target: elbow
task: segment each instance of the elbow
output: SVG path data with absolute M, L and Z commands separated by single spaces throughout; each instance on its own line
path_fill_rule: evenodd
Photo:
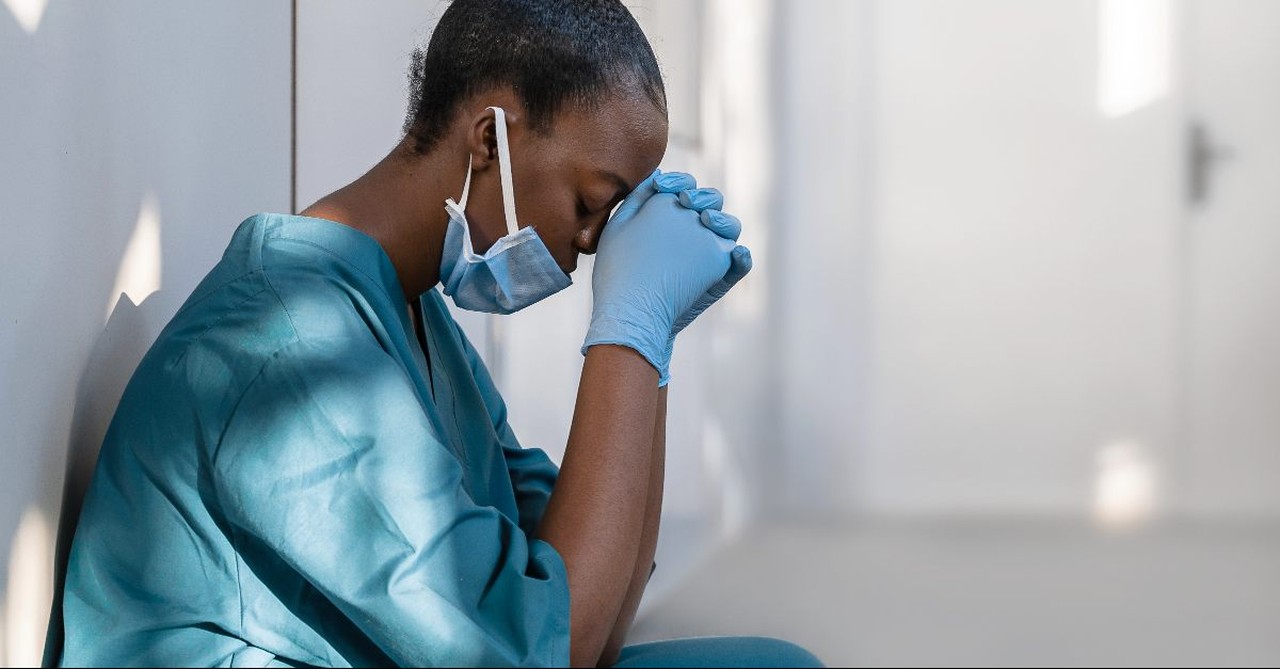
M 574 620 L 570 637 L 570 666 L 575 667 L 609 667 L 616 663 L 621 648 L 615 648 L 612 630 L 604 626 L 593 623 L 597 621 Z
M 622 648 L 621 644 L 609 643 L 600 655 L 594 667 L 605 668 L 614 666 L 619 660 Z
M 604 647 L 603 640 L 596 641 L 577 635 L 573 635 L 570 644 L 570 666 L 586 668 L 608 667 L 616 663 L 616 654 L 611 657 L 608 649 Z

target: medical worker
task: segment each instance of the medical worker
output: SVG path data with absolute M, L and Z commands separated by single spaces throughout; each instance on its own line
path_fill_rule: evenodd
M 297 215 L 257 214 L 240 224 L 223 256 L 160 335 L 133 375 L 107 434 L 74 540 L 63 598 L 64 643 L 49 650 L 64 665 L 265 666 L 814 666 L 815 658 L 787 642 L 761 638 L 696 639 L 623 647 L 653 564 L 662 494 L 666 387 L 678 333 L 749 272 L 750 254 L 735 242 L 741 229 L 715 190 L 699 188 L 690 175 L 655 171 L 668 145 L 665 91 L 654 56 L 637 23 L 619 0 L 455 0 L 444 13 L 426 49 L 415 54 L 404 139 L 371 171 Z M 568 287 L 580 254 L 594 254 L 593 306 L 574 418 L 561 471 L 539 450 L 522 448 L 508 424 L 506 407 L 476 351 L 446 309 L 444 298 L 467 310 L 508 315 Z

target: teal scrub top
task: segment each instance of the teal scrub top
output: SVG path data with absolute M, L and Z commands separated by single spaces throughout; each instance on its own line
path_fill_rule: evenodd
M 109 428 L 73 542 L 61 610 L 66 630 L 62 661 L 66 665 L 250 666 L 254 665 L 565 666 L 569 660 L 569 594 L 564 563 L 551 545 L 532 537 L 559 472 L 543 451 L 521 447 L 506 420 L 506 408 L 484 365 L 434 289 L 419 298 L 425 358 L 393 266 L 377 241 L 331 220 L 261 213 L 242 222 L 224 255 L 161 334 L 135 371 Z

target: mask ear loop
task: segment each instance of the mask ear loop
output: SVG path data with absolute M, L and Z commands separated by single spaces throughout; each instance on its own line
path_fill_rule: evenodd
M 509 234 L 514 235 L 518 232 L 519 228 L 515 212 L 515 204 L 510 152 L 505 112 L 501 107 L 488 107 L 494 111 L 500 175 L 503 199 L 504 213 Z M 466 196 L 464 188 L 464 204 Z M 468 177 L 468 185 L 470 177 L 470 171 Z
M 460 211 L 464 213 L 468 201 L 471 182 L 473 163 L 473 158 L 469 156 L 469 163 L 462 193 L 459 201 L 455 202 L 451 198 L 446 200 L 447 203 L 451 204 Z

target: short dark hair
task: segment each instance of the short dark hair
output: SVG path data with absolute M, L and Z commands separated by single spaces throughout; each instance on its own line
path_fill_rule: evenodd
M 454 0 L 440 18 L 426 49 L 415 49 L 410 74 L 410 102 L 403 131 L 415 139 L 415 152 L 427 153 L 441 140 L 463 100 L 497 86 L 510 85 L 523 103 L 532 130 L 548 132 L 555 116 L 567 103 L 590 109 L 609 93 L 635 85 L 665 114 L 668 108 L 661 73 L 649 42 L 629 10 L 618 0 Z

